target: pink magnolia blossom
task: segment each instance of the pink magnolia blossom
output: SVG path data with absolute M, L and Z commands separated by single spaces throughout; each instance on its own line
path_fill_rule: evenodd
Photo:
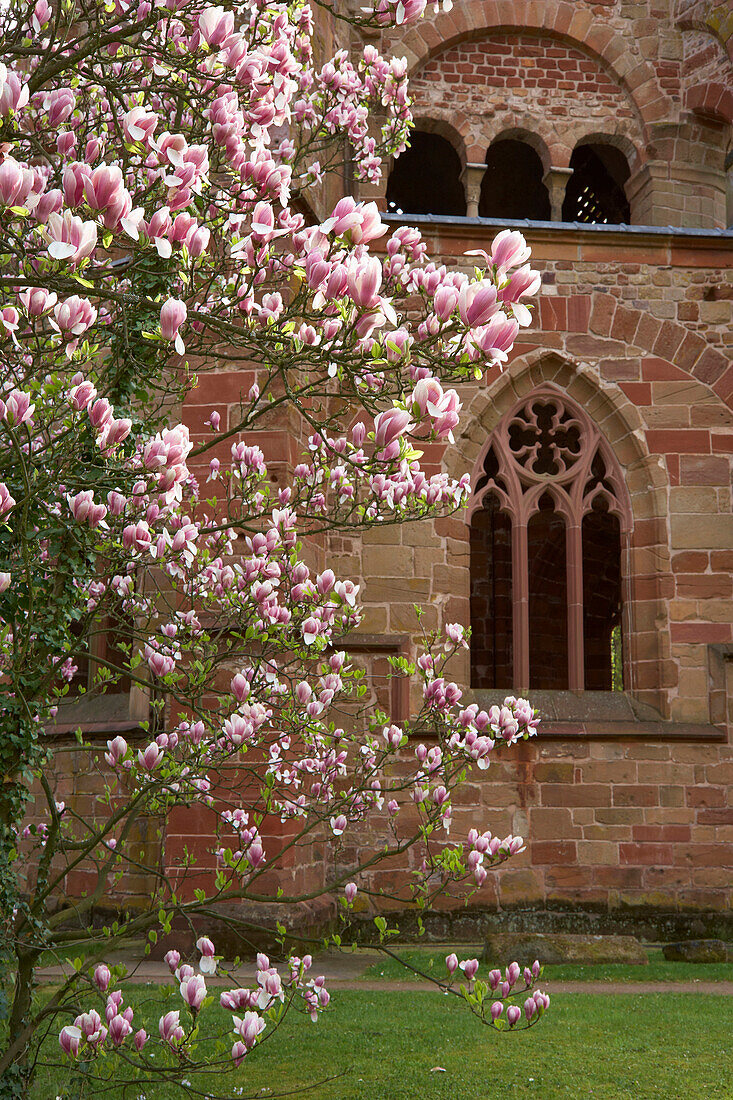
M 375 419 L 375 446 L 381 451 L 389 452 L 384 455 L 385 458 L 394 458 L 399 452 L 398 440 L 403 434 L 414 427 L 414 423 L 409 412 L 398 408 L 394 408 L 379 414 Z M 396 451 L 393 445 L 397 445 Z
M 209 7 L 202 12 L 198 19 L 198 25 L 202 36 L 208 45 L 213 47 L 221 45 L 232 33 L 234 29 L 234 13 L 226 10 L 222 7 Z
M 18 296 L 28 315 L 32 317 L 39 317 L 53 308 L 57 301 L 57 295 L 43 288 L 37 287 L 31 287 L 22 292 Z
M 479 963 L 477 959 L 468 959 L 470 960 L 465 960 L 460 963 L 460 968 L 463 970 L 467 980 L 472 981 L 479 967 Z
M 67 501 L 71 512 L 76 522 L 85 522 L 92 528 L 100 526 L 104 521 L 107 514 L 107 508 L 104 504 L 95 502 L 92 490 L 84 490 L 72 497 L 67 495 Z
M 73 1025 L 67 1025 L 61 1029 L 59 1036 L 59 1041 L 62 1051 L 66 1054 L 74 1058 L 78 1056 L 82 1035 L 80 1028 Z
M 265 1020 L 255 1012 L 247 1011 L 242 1018 L 235 1016 L 233 1018 L 235 1032 L 239 1035 L 246 1051 L 250 1049 L 255 1045 L 258 1037 L 266 1027 Z
M 146 145 L 150 145 L 159 121 L 158 115 L 142 106 L 137 106 L 128 111 L 123 117 L 122 121 L 123 131 L 127 140 L 131 143 L 140 142 Z
M 460 646 L 464 648 L 468 648 L 468 642 L 465 636 L 465 629 L 462 624 L 452 623 L 446 625 L 445 631 L 446 635 L 446 649 L 450 646 Z
M 5 483 L 0 482 L 0 517 L 11 510 L 16 505 L 16 501 L 11 494 Z
M 341 236 L 348 233 L 352 244 L 363 244 L 383 236 L 389 227 L 383 223 L 376 203 L 357 203 L 351 196 L 345 196 L 335 206 L 332 216 L 321 225 L 322 232 Z
M 491 259 L 498 268 L 505 271 L 513 267 L 517 267 L 523 264 L 529 259 L 531 252 L 522 234 L 516 231 L 508 230 L 502 230 L 494 239 L 491 249 Z
M 109 1038 L 114 1046 L 120 1046 L 126 1037 L 132 1033 L 132 1027 L 130 1023 L 123 1014 L 116 1014 L 109 1022 Z
M 507 318 L 502 314 L 496 313 L 486 325 L 472 331 L 471 337 L 474 346 L 487 356 L 498 362 L 505 362 L 518 333 L 520 325 L 516 320 Z
M 47 251 L 51 258 L 61 261 L 68 261 L 72 267 L 78 266 L 81 261 L 92 255 L 97 244 L 97 224 L 91 221 L 84 222 L 68 210 L 62 215 L 55 213 L 49 215 L 46 225 L 48 245 Z
M 467 327 L 474 328 L 484 324 L 496 313 L 498 308 L 496 287 L 489 279 L 478 282 L 464 284 L 458 295 L 458 306 L 460 317 Z
M 82 381 L 71 390 L 69 395 L 75 409 L 81 411 L 87 408 L 95 399 L 97 395 L 97 391 L 92 382 L 87 380 Z
M 180 953 L 174 949 L 170 949 L 164 957 L 165 961 L 172 973 L 175 973 L 180 963 Z
M 48 0 L 37 0 L 33 11 L 32 22 L 32 26 L 35 33 L 39 34 L 41 30 L 49 21 L 53 13 L 53 10 Z
M 181 325 L 185 322 L 187 315 L 187 308 L 185 303 L 179 299 L 171 298 L 166 301 L 161 309 L 160 315 L 161 335 L 164 340 L 173 341 L 177 353 L 182 355 L 185 351 L 185 346 L 179 332 Z
M 0 117 L 6 118 L 11 112 L 19 112 L 29 103 L 29 91 L 28 86 L 17 72 L 9 70 L 3 63 L 0 67 Z
M 115 229 L 132 210 L 132 199 L 123 182 L 122 171 L 118 166 L 102 164 L 91 172 L 84 182 L 84 193 L 87 204 L 91 209 L 102 213 L 106 228 Z
M 96 1010 L 92 1009 L 90 1012 L 81 1014 L 75 1018 L 74 1024 L 82 1033 L 88 1044 L 93 1047 L 100 1045 L 104 1042 L 108 1033 L 106 1028 L 104 1028 L 100 1015 Z
M 48 125 L 53 130 L 70 117 L 76 105 L 76 96 L 72 89 L 68 87 L 52 89 L 44 99 L 44 107 L 48 113 Z
M 202 975 L 194 975 L 184 979 L 180 984 L 180 992 L 186 1004 L 191 1008 L 194 1013 L 197 1013 L 201 1007 L 207 992 L 205 981 Z
M 27 392 L 18 389 L 14 389 L 4 397 L 3 407 L 4 406 L 3 418 L 9 426 L 16 427 L 25 423 L 30 424 L 36 407 L 32 402 L 31 395 Z
M 157 768 L 161 762 L 164 752 L 159 747 L 156 742 L 151 742 L 144 750 L 138 750 L 138 762 L 144 770 L 151 772 Z
M 126 741 L 121 735 L 117 735 L 115 738 L 107 742 L 107 746 L 108 750 L 105 754 L 105 760 L 111 767 L 116 766 L 125 756 L 128 750 L 128 746 Z
M 0 206 L 15 206 L 22 207 L 32 193 L 33 183 L 33 174 L 19 163 L 11 156 L 6 156 L 0 163 Z
M 94 324 L 97 317 L 97 310 L 87 298 L 74 295 L 55 305 L 54 311 L 54 320 L 50 322 L 52 327 L 60 333 L 69 333 L 78 337 Z
M 382 264 L 377 257 L 357 259 L 348 271 L 347 280 L 347 285 L 349 296 L 359 310 L 365 312 L 375 309 L 381 302 L 379 294 L 382 283 Z
M 85 182 L 89 179 L 91 172 L 89 165 L 83 162 L 72 162 L 65 167 L 63 173 L 63 184 L 64 200 L 69 207 L 78 207 L 84 200 Z
M 159 1033 L 162 1040 L 172 1047 L 179 1045 L 182 1041 L 184 1037 L 184 1031 L 180 1024 L 180 1011 L 170 1011 L 160 1017 L 159 1024 Z

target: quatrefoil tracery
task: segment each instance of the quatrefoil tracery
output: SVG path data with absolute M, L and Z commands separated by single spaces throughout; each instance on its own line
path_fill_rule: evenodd
M 552 399 L 538 399 L 525 405 L 519 414 L 515 415 L 508 424 L 509 447 L 517 465 L 527 474 L 545 477 L 555 477 L 571 472 L 582 451 L 583 425 L 557 401 Z
M 537 391 L 502 419 L 493 434 L 474 493 L 474 507 L 480 507 L 490 494 L 498 499 L 501 510 L 525 524 L 539 508 L 542 497 L 548 493 L 557 511 L 564 515 L 569 524 L 581 524 L 583 516 L 594 508 L 601 508 L 618 516 L 623 530 L 627 528 L 630 518 L 623 479 L 612 452 L 598 429 L 584 412 L 561 394 L 547 387 Z

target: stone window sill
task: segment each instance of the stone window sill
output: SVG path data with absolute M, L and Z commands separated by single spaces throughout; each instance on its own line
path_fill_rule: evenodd
M 561 740 L 629 740 L 705 742 L 723 742 L 728 739 L 725 730 L 710 723 L 677 722 L 664 720 L 653 708 L 640 704 L 628 692 L 595 692 L 545 691 L 528 691 L 528 698 L 543 718 L 540 728 L 543 738 Z M 485 709 L 501 701 L 510 691 L 476 689 L 471 693 L 475 702 Z
M 147 697 L 141 692 L 137 692 L 73 698 L 60 705 L 54 722 L 47 725 L 44 731 L 47 737 L 60 738 L 75 734 L 78 729 L 87 737 L 99 736 L 104 738 L 120 734 L 139 732 L 140 736 L 145 735 L 140 723 L 148 719 L 149 711 Z

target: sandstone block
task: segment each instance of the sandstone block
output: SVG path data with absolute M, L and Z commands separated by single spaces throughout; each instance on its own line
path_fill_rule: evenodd
M 663 948 L 664 957 L 669 961 L 703 963 L 722 963 L 727 961 L 727 951 L 726 944 L 721 940 L 712 939 L 708 940 L 692 940 L 666 944 Z
M 485 963 L 499 965 L 505 963 L 507 959 L 516 959 L 520 965 L 530 965 L 536 957 L 543 964 L 602 964 L 619 963 L 629 965 L 648 965 L 647 954 L 640 942 L 633 936 L 612 936 L 572 935 L 541 933 L 498 933 L 487 936 L 483 957 Z

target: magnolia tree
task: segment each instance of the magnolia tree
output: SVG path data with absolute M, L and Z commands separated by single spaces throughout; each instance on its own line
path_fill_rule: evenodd
M 434 264 L 415 228 L 387 229 L 375 205 L 337 196 L 327 173 L 378 181 L 384 157 L 403 148 L 411 127 L 404 60 L 382 58 L 373 46 L 317 59 L 318 19 L 346 38 L 347 20 L 325 2 L 251 0 L 223 9 L 195 0 L 11 0 L 1 14 L 5 64 L 0 66 L 0 181 L 2 390 L 0 404 L 0 648 L 5 704 L 2 722 L 0 810 L 3 941 L 10 976 L 0 1072 L 7 1094 L 25 1095 L 36 1064 L 66 1060 L 66 1080 L 174 1081 L 205 1071 L 207 1096 L 217 1095 L 216 1071 L 231 1073 L 293 1007 L 316 1019 L 330 997 L 309 956 L 290 955 L 279 969 L 260 953 L 253 987 L 224 986 L 219 1001 L 229 1015 L 219 1040 L 210 1039 L 223 1016 L 206 984 L 223 965 L 209 933 L 216 918 L 241 936 L 284 933 L 285 914 L 314 894 L 334 898 L 347 918 L 375 866 L 417 844 L 420 854 L 398 897 L 424 909 L 440 891 L 478 889 L 491 870 L 524 848 L 521 837 L 494 837 L 481 820 L 464 836 L 449 835 L 452 795 L 469 770 L 486 768 L 496 739 L 509 743 L 534 734 L 537 720 L 527 701 L 511 699 L 487 713 L 461 703 L 461 690 L 445 675 L 445 662 L 466 642 L 461 625 L 429 637 L 414 666 L 400 661 L 394 672 L 420 678 L 424 702 L 419 714 L 400 726 L 375 709 L 358 715 L 359 677 L 338 639 L 359 624 L 358 587 L 328 567 L 328 534 L 432 516 L 463 504 L 469 482 L 421 471 L 419 441 L 452 439 L 461 407 L 453 382 L 479 378 L 505 360 L 540 283 L 519 233 L 502 232 L 469 275 Z M 137 736 L 84 744 L 97 795 L 91 812 L 64 796 L 65 754 L 47 734 L 93 650 L 92 699 L 127 688 L 147 703 Z M 535 986 L 540 965 L 477 977 L 478 962 L 449 956 L 441 984 L 496 1030 L 534 1025 L 549 1001 Z M 187 929 L 199 938 L 190 959 L 168 951 L 175 1006 L 150 1020 L 124 1004 L 124 968 L 106 965 L 119 949 Z M 201 875 L 191 854 L 173 862 L 164 839 L 140 849 L 146 826 L 201 805 L 210 814 L 214 871 Z M 235 410 L 213 411 L 197 443 L 176 419 L 186 395 L 208 371 L 250 373 Z M 252 435 L 286 423 L 301 441 L 300 460 L 278 484 Z M 92 917 L 131 876 L 142 874 L 150 896 L 105 927 Z M 350 21 L 386 25 L 420 17 L 425 0 L 382 0 Z M 317 839 L 336 850 L 315 891 L 289 874 Z M 38 961 L 70 953 L 78 958 L 50 995 L 36 989 Z M 358 839 L 378 835 L 371 851 Z

